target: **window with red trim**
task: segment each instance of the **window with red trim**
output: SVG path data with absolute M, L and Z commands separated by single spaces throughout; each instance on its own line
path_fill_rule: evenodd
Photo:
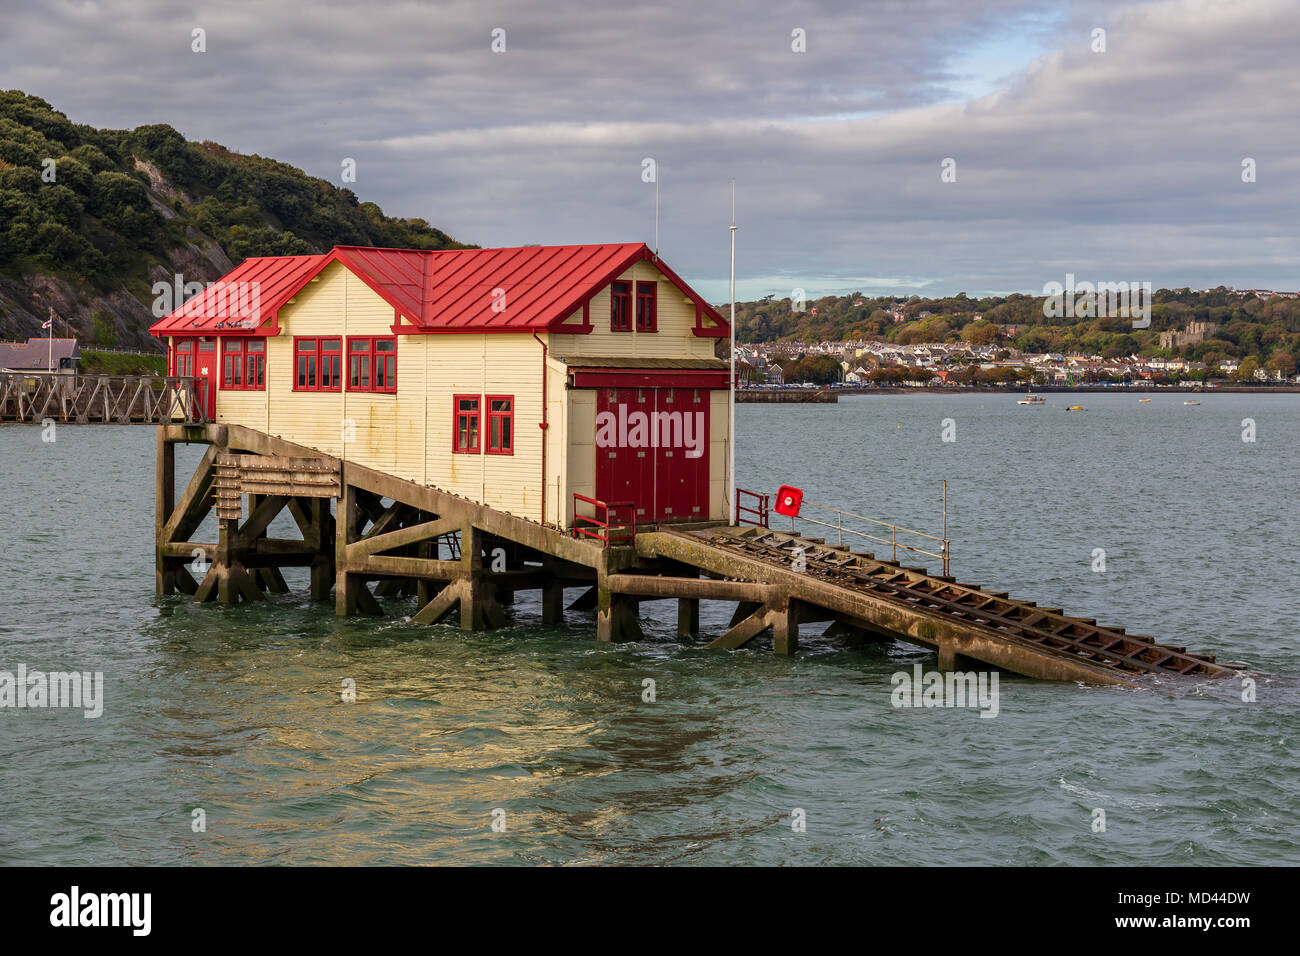
M 513 425 L 514 415 L 513 396 L 490 395 L 486 396 L 488 420 L 488 436 L 487 453 L 492 454 L 512 455 L 514 431 Z
M 453 397 L 454 407 L 453 438 L 453 453 L 480 453 L 480 396 L 457 395 Z
M 176 341 L 172 356 L 172 374 L 176 376 L 190 377 L 194 376 L 194 341 L 190 339 L 181 339 Z
M 396 336 L 381 337 L 348 337 L 348 390 L 395 393 L 397 388 L 396 381 Z
M 294 337 L 294 349 L 295 373 L 293 391 L 340 391 L 342 386 L 341 367 L 341 338 L 323 338 Z
M 636 282 L 636 331 L 641 332 L 657 332 L 657 312 L 656 308 L 657 294 L 657 282 Z
M 225 390 L 265 390 L 265 340 L 260 338 L 251 339 L 237 338 L 222 338 L 222 365 L 221 388 Z
M 611 286 L 611 318 L 610 325 L 611 331 L 631 331 L 632 292 L 630 282 L 613 282 Z

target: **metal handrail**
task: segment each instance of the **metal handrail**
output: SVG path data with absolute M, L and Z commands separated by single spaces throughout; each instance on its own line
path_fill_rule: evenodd
M 903 526 L 838 509 L 803 501 L 802 508 L 815 508 L 835 514 L 837 518 L 835 525 L 800 514 L 799 520 L 836 530 L 839 544 L 843 546 L 843 537 L 846 533 L 891 547 L 891 560 L 896 562 L 899 549 L 939 559 L 942 563 L 943 575 L 948 576 L 950 559 L 950 540 Z M 890 538 L 885 539 L 854 528 L 844 526 L 843 520 L 846 516 L 890 529 Z M 942 548 L 937 552 L 897 541 L 899 532 L 916 536 L 939 542 Z M 791 517 L 792 531 L 795 519 Z
M 607 548 L 617 541 L 635 540 L 636 531 L 635 502 L 621 502 L 607 503 L 601 500 L 574 493 L 574 524 L 571 530 L 574 537 L 586 536 L 601 541 Z M 577 510 L 578 501 L 591 506 L 597 511 L 597 515 L 582 515 Z M 617 511 L 624 508 L 628 509 L 630 522 L 617 524 Z M 610 531 L 623 528 L 624 533 L 616 538 Z M 600 511 L 604 511 L 604 518 L 600 517 Z M 592 526 L 586 528 L 583 523 Z
M 735 525 L 748 524 L 766 528 L 769 528 L 770 504 L 770 495 L 763 493 L 757 493 L 737 487 L 735 505 Z M 741 504 L 741 494 L 757 499 L 757 507 L 753 508 Z M 759 520 L 750 519 L 747 515 L 752 515 Z

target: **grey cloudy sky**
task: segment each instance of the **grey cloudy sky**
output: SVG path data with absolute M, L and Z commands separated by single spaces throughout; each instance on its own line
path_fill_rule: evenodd
M 716 302 L 727 297 L 729 180 L 737 180 L 738 295 L 841 292 L 918 293 L 1036 291 L 1072 272 L 1081 279 L 1151 281 L 1157 286 L 1300 288 L 1300 24 L 1296 0 L 1167 0 L 1155 3 L 1041 0 L 910 0 L 602 3 L 597 0 L 543 2 L 179 2 L 164 0 L 0 0 L 0 86 L 40 95 L 77 122 L 121 128 L 165 121 L 187 136 L 286 161 L 337 183 L 345 156 L 357 160 L 356 193 L 394 215 L 423 217 L 461 240 L 486 245 L 653 240 L 654 187 L 641 182 L 642 158 L 655 158 L 660 178 L 660 248 L 666 260 Z M 190 52 L 193 29 L 205 29 L 207 53 Z M 506 53 L 490 50 L 493 28 L 505 29 Z M 941 182 L 943 159 L 956 160 L 956 182 Z M 1245 158 L 1256 161 L 1257 182 L 1241 181 Z M 1106 52 L 1093 51 L 1093 29 L 1105 29 Z M 806 53 L 791 50 L 796 27 L 806 34 Z

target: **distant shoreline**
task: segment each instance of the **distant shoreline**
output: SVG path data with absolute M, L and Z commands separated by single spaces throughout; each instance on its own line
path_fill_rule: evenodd
M 1010 397 L 1022 397 L 1027 394 L 1044 395 L 1078 393 L 1101 394 L 1121 394 L 1192 393 L 1210 395 L 1219 393 L 1294 394 L 1300 393 L 1300 384 L 1264 385 L 1255 386 L 1235 384 L 1204 388 L 1192 385 L 1165 386 L 1135 385 L 1117 386 L 1089 385 L 1085 384 L 1068 386 L 1036 386 L 1031 390 L 1020 388 L 1013 389 L 994 386 L 889 386 L 869 388 L 796 389 L 742 389 L 737 391 L 737 401 L 743 403 L 795 403 L 799 402 L 820 403 L 833 403 L 834 399 L 812 397 L 828 391 L 833 396 L 931 394 L 1001 394 Z

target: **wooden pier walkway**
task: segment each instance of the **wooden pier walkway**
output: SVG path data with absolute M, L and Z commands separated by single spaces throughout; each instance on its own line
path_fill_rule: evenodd
M 565 588 L 583 591 L 567 609 L 596 611 L 597 640 L 637 640 L 641 600 L 677 600 L 677 633 L 685 640 L 699 637 L 699 601 L 718 600 L 736 604 L 730 627 L 707 646 L 739 648 L 770 630 L 778 655 L 797 651 L 800 625 L 829 622 L 827 633 L 852 643 L 898 640 L 936 650 L 941 670 L 996 667 L 1034 678 L 1104 684 L 1139 684 L 1144 676 L 1218 678 L 1238 672 L 1208 656 L 1024 600 L 811 538 L 757 526 L 730 527 L 716 523 L 628 528 L 623 538 L 606 530 L 603 541 L 501 512 L 458 496 L 338 459 L 243 426 L 169 424 L 158 429 L 156 586 L 159 594 L 189 593 L 199 600 L 232 604 L 287 590 L 280 567 L 309 566 L 312 599 L 334 602 L 338 615 L 385 613 L 380 597 L 416 595 L 415 622 L 430 624 L 453 618 L 466 630 L 500 627 L 517 591 L 540 590 L 544 624 L 559 624 L 566 609 Z M 181 495 L 175 486 L 175 445 L 181 441 L 210 445 Z M 292 516 L 301 538 L 270 538 L 266 530 L 282 511 Z M 191 541 L 208 513 L 216 514 L 217 541 Z
M 201 424 L 207 420 L 203 402 L 196 398 L 199 379 L 182 376 L 114 376 L 50 373 L 42 370 L 37 372 L 0 373 L 0 423 L 42 424 L 47 421 L 72 424 L 166 424 L 171 422 Z

